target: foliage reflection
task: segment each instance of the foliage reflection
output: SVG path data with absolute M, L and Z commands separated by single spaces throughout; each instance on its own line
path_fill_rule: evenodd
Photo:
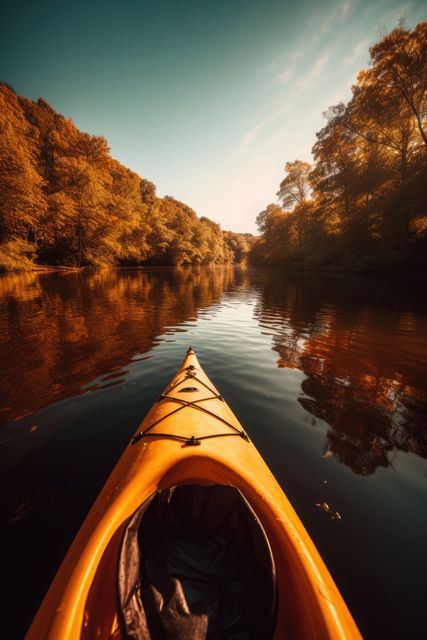
M 422 373 L 427 360 L 427 347 L 421 336 L 426 334 L 427 323 L 425 311 L 416 315 L 411 311 L 412 303 L 419 294 L 405 285 L 399 286 L 353 278 L 291 277 L 274 278 L 267 275 L 263 281 L 262 294 L 256 310 L 256 316 L 263 330 L 271 331 L 274 351 L 278 354 L 277 367 L 302 370 L 306 375 L 299 401 L 306 410 L 329 425 L 324 456 L 334 455 L 359 475 L 373 474 L 378 466 L 386 467 L 392 464 L 393 454 L 396 450 L 412 452 L 427 458 L 427 435 L 422 426 L 427 410 L 427 382 Z
M 170 328 L 195 319 L 199 311 L 219 301 L 223 293 L 235 285 L 240 272 L 231 267 L 217 268 L 194 268 L 178 267 L 173 269 L 115 270 L 103 270 L 90 273 L 48 274 L 11 274 L 0 279 L 0 339 L 2 344 L 3 375 L 0 381 L 0 396 L 8 401 L 0 408 L 0 422 L 18 420 L 53 402 L 82 392 L 86 384 L 102 373 L 117 371 L 135 355 L 149 352 L 158 337 Z

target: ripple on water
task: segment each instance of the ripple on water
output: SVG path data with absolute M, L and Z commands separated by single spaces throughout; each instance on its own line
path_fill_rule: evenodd
M 79 274 L 70 278 L 58 274 L 0 277 L 0 343 L 3 376 L 0 380 L 2 430 L 1 451 L 5 486 L 3 511 L 15 522 L 6 531 L 11 560 L 2 570 L 9 586 L 5 604 L 12 611 L 14 601 L 19 602 L 22 633 L 80 523 L 145 412 L 169 380 L 190 344 L 195 348 L 204 367 L 256 443 L 309 530 L 357 618 L 369 637 L 417 637 L 425 627 L 424 577 L 419 568 L 426 564 L 427 509 L 423 509 L 427 484 L 427 308 L 417 289 L 366 279 L 338 280 L 305 274 L 304 278 L 273 271 L 216 269 L 148 269 Z M 314 505 L 326 501 L 342 514 L 341 522 L 331 521 Z M 14 575 L 27 576 L 15 589 Z M 376 607 L 366 607 L 368 598 Z

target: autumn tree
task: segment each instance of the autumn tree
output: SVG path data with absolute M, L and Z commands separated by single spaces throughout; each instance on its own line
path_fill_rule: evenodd
M 415 121 L 413 115 L 408 107 L 397 94 L 391 96 L 381 92 L 376 84 L 371 84 L 365 73 L 361 73 L 354 89 L 354 94 L 348 108 L 348 126 L 357 137 L 359 150 L 364 152 L 364 158 L 375 156 L 382 159 L 382 167 L 387 169 L 388 176 L 384 175 L 383 178 L 389 178 L 388 193 L 393 193 L 394 210 L 388 213 L 387 220 L 383 226 L 383 236 L 388 234 L 398 242 L 406 242 L 408 238 L 410 218 L 406 209 L 408 178 L 410 171 L 410 165 L 417 150 L 415 142 Z M 380 188 L 381 182 L 377 175 L 376 183 Z
M 109 160 L 109 172 L 112 178 L 112 182 L 109 188 L 108 209 L 109 216 L 108 223 L 108 236 L 110 240 L 113 258 L 127 264 L 141 264 L 147 259 L 150 249 L 148 238 L 150 231 L 148 215 L 150 205 L 141 196 L 141 185 L 142 181 L 138 175 L 115 160 Z
M 295 231 L 293 212 L 285 211 L 278 205 L 273 203 L 267 206 L 266 209 L 259 213 L 256 219 L 257 225 L 262 237 L 254 243 L 250 253 L 252 261 L 276 264 L 287 259 L 294 254 L 297 247 L 297 235 Z
M 332 106 L 325 112 L 326 124 L 316 135 L 317 139 L 312 150 L 315 165 L 311 168 L 298 160 L 285 165 L 286 174 L 277 194 L 284 208 L 291 210 L 280 216 L 271 204 L 258 218 L 261 236 L 251 254 L 258 261 L 314 268 L 318 266 L 332 268 L 380 269 L 425 268 L 427 251 L 427 171 L 426 138 L 427 98 L 427 23 L 421 23 L 412 32 L 401 25 L 370 48 L 371 65 L 359 73 L 349 103 Z
M 198 260 L 203 264 L 223 263 L 227 261 L 226 251 L 224 237 L 219 224 L 215 223 L 205 216 L 201 216 L 199 225 L 196 225 L 194 238 L 195 246 L 199 248 Z
M 348 114 L 345 105 L 341 103 L 331 108 L 324 114 L 327 120 L 327 125 L 316 134 L 317 141 L 313 147 L 313 156 L 316 163 L 311 176 L 311 181 L 318 204 L 320 210 L 327 211 L 327 215 L 322 215 L 325 222 L 325 233 L 333 235 L 340 234 L 353 225 L 357 168 L 357 152 L 355 138 L 347 124 Z
M 426 23 L 421 23 L 412 33 L 400 26 L 371 48 L 372 66 L 359 74 L 357 83 L 353 89 L 353 97 L 348 106 L 349 118 L 349 125 L 360 140 L 360 145 L 372 149 L 381 147 L 387 152 L 382 154 L 385 165 L 389 167 L 390 183 L 387 190 L 389 194 L 393 194 L 392 198 L 385 197 L 382 208 L 386 210 L 383 235 L 388 236 L 396 245 L 407 244 L 410 237 L 411 220 L 419 214 L 413 200 L 418 198 L 413 188 L 412 169 L 420 153 L 425 159 L 426 147 L 426 137 L 425 130 L 427 95 L 427 64 Z
M 285 166 L 286 177 L 281 182 L 277 195 L 284 208 L 289 209 L 302 204 L 309 198 L 310 189 L 309 178 L 311 167 L 309 163 L 299 160 L 292 162 L 287 162 Z
M 229 231 L 224 231 L 223 234 L 227 262 L 233 262 L 237 264 L 241 264 L 246 262 L 248 257 L 249 252 L 254 241 L 254 236 L 250 234 L 237 233 Z
M 309 201 L 311 188 L 310 183 L 310 173 L 312 168 L 309 163 L 299 160 L 286 163 L 285 168 L 286 176 L 281 183 L 277 195 L 282 204 L 285 209 L 291 209 L 293 212 L 294 225 L 297 235 L 299 248 L 302 248 L 307 239 L 307 234 L 309 230 L 309 222 L 308 217 L 310 209 L 310 205 Z
M 42 224 L 47 207 L 46 199 L 43 191 L 44 181 L 37 171 L 38 155 L 38 131 L 26 118 L 20 107 L 16 94 L 6 85 L 0 83 L 0 243 L 17 239 L 33 242 L 37 239 L 38 231 Z
M 427 22 L 422 22 L 411 32 L 402 25 L 383 38 L 370 49 L 373 64 L 364 81 L 373 83 L 383 95 L 387 95 L 391 102 L 401 102 L 405 104 L 415 119 L 418 132 L 426 149 L 427 145 Z
M 156 200 L 156 187 L 153 182 L 146 179 L 140 179 L 140 194 L 142 202 L 147 205 L 150 206 L 154 205 Z

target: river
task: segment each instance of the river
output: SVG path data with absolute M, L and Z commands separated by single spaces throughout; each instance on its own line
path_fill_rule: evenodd
M 239 418 L 287 494 L 317 546 L 366 638 L 418 638 L 425 634 L 425 588 L 427 561 L 427 306 L 424 280 L 394 281 L 390 278 L 341 275 L 297 275 L 273 270 L 217 267 L 103 270 L 73 273 L 13 274 L 0 277 L 0 351 L 2 374 L 0 381 L 0 444 L 2 487 L 2 564 L 4 617 L 3 636 L 21 638 L 79 526 L 142 417 L 178 367 L 188 346 L 192 345 L 206 371 Z M 315 505 L 324 502 L 341 515 L 341 520 Z

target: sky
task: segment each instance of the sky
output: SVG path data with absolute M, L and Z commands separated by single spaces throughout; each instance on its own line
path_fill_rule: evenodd
M 284 163 L 298 159 L 310 161 L 316 133 L 325 123 L 322 113 L 332 104 L 348 100 L 359 70 L 369 64 L 369 46 L 396 26 L 402 16 L 410 28 L 427 18 L 427 4 L 422 0 L 235 0 L 152 0 L 76 0 L 67 3 L 62 0 L 22 1 L 1 9 L 0 76 L 20 94 L 35 100 L 42 96 L 58 112 L 72 119 L 81 130 L 107 137 L 113 157 L 156 184 L 158 196 L 171 195 L 231 231 L 256 232 L 255 218 L 269 203 L 277 201 L 276 193 L 284 174 Z

